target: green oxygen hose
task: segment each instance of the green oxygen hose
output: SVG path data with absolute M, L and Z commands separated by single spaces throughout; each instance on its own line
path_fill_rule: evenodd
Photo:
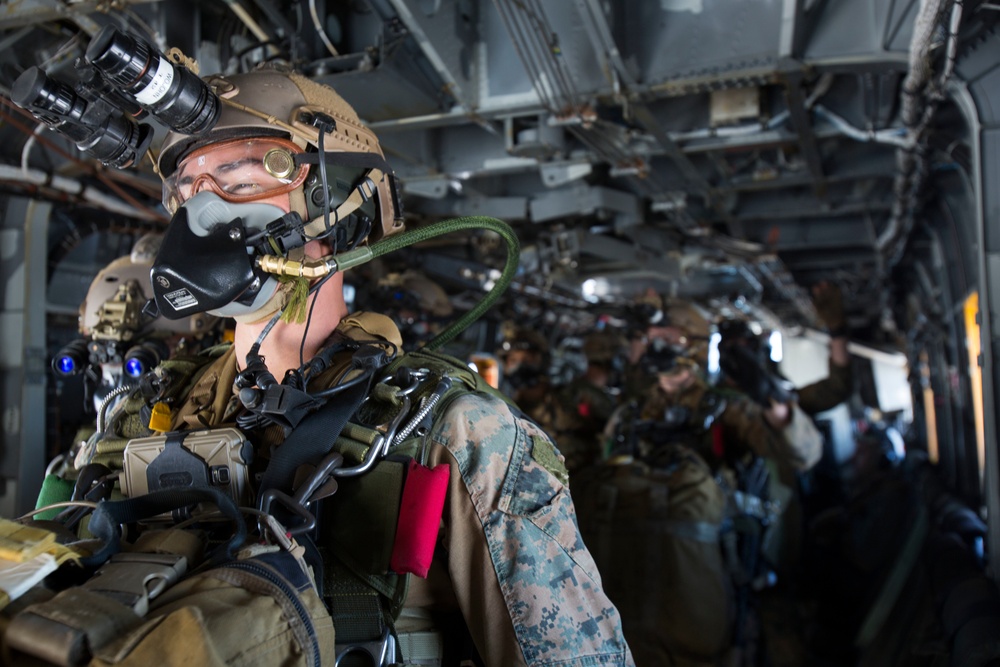
M 385 238 L 369 246 L 360 247 L 337 256 L 333 259 L 337 270 L 343 270 L 421 242 L 446 234 L 469 229 L 486 229 L 496 232 L 507 243 L 507 258 L 500 277 L 482 300 L 472 309 L 456 320 L 424 345 L 422 349 L 434 351 L 451 341 L 492 307 L 511 283 L 518 267 L 520 247 L 516 234 L 508 224 L 496 218 L 481 216 L 467 216 L 444 221 Z

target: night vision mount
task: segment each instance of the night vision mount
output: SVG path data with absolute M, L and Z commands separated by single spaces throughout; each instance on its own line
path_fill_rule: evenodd
M 79 79 L 74 85 L 50 77 L 39 67 L 31 67 L 19 76 L 11 90 L 11 101 L 34 114 L 36 118 L 75 143 L 77 147 L 108 166 L 123 168 L 134 165 L 147 150 L 153 137 L 152 126 L 138 122 L 150 116 L 175 131 L 187 134 L 201 134 L 210 130 L 217 123 L 221 108 L 221 100 L 195 73 L 176 64 L 147 42 L 108 25 L 93 37 L 84 55 L 74 63 Z

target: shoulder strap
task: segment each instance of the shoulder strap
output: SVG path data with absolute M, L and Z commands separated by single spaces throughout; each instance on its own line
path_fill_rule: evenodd
M 339 641 L 365 642 L 381 636 L 386 628 L 391 628 L 405 601 L 409 575 L 398 575 L 385 570 L 398 515 L 398 499 L 402 492 L 404 459 L 419 458 L 423 439 L 418 435 L 423 429 L 406 430 L 404 422 L 401 438 L 388 456 L 363 476 L 342 480 L 337 500 L 327 507 L 327 528 L 321 542 L 329 557 L 325 559 L 324 592 L 333 610 Z M 378 373 L 380 380 L 399 376 L 402 370 L 427 371 L 430 376 L 410 395 L 411 409 L 408 421 L 418 421 L 429 428 L 457 397 L 473 392 L 494 396 L 510 404 L 509 400 L 458 359 L 438 352 L 419 350 L 399 356 Z M 380 384 L 375 383 L 372 399 L 363 409 L 364 423 L 385 423 L 398 408 L 391 392 L 379 390 Z M 335 445 L 349 458 L 359 459 L 370 444 L 364 434 L 371 428 L 350 422 Z M 334 526 L 345 523 L 355 526 L 351 532 L 342 532 Z M 359 528 L 357 519 L 361 516 L 372 518 Z M 375 528 L 382 524 L 392 529 L 382 533 Z M 348 499 L 365 506 L 347 507 Z M 426 397 L 424 410 L 417 408 Z
M 445 376 L 457 381 L 449 392 L 448 399 L 456 397 L 461 393 L 473 392 L 486 394 L 503 401 L 516 413 L 521 413 L 520 409 L 511 398 L 492 386 L 478 373 L 469 368 L 467 364 L 456 358 L 440 352 L 421 349 L 402 355 L 387 367 L 387 372 L 391 373 L 402 367 L 414 369 L 425 368 L 440 375 Z M 457 391 L 463 387 L 467 390 L 464 392 Z M 443 398 L 440 405 L 445 403 Z

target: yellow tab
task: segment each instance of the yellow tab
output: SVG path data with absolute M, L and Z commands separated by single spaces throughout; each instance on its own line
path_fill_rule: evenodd
M 170 409 L 168 405 L 162 402 L 156 402 L 153 407 L 149 423 L 149 429 L 158 432 L 165 432 L 170 431 L 172 422 Z
M 42 553 L 49 551 L 55 545 L 56 535 L 50 531 L 34 527 L 25 526 L 9 520 L 0 518 L 0 559 L 16 562 L 25 562 Z

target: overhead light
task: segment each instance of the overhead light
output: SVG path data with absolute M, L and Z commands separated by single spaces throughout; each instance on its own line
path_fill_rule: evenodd
M 596 303 L 600 301 L 610 293 L 610 286 L 607 280 L 603 278 L 590 278 L 581 283 L 581 294 L 584 300 L 592 303 Z

